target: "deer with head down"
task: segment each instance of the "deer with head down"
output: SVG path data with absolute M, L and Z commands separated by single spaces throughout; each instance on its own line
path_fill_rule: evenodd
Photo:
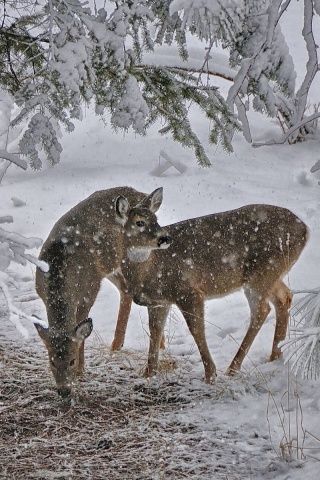
M 59 395 L 69 397 L 76 376 L 82 373 L 84 368 L 84 342 L 92 330 L 92 321 L 88 316 L 99 290 L 102 279 L 107 277 L 120 291 L 120 304 L 117 327 L 111 350 L 119 350 L 123 343 L 132 301 L 131 296 L 127 293 L 120 269 L 120 263 L 123 256 L 122 228 L 115 213 L 115 201 L 121 194 L 133 204 L 138 204 L 146 195 L 128 187 L 120 187 L 96 192 L 67 212 L 54 226 L 42 248 L 39 258 L 48 264 L 49 268 L 47 273 L 38 268 L 36 272 L 36 290 L 46 306 L 48 322 L 48 329 L 39 323 L 35 323 L 37 330 L 47 349 L 50 365 L 56 384 Z
M 255 204 L 229 211 L 183 221 L 163 228 L 159 227 L 155 213 L 162 203 L 162 189 L 157 189 L 136 206 L 131 207 L 129 200 L 120 195 L 116 202 L 116 212 L 124 232 L 124 256 L 121 267 L 128 291 L 135 302 L 148 307 L 150 336 L 149 354 L 145 375 L 152 376 L 157 372 L 160 342 L 169 308 L 174 304 L 179 308 L 198 347 L 204 367 L 206 383 L 213 382 L 216 376 L 216 367 L 209 350 L 205 335 L 204 302 L 215 297 L 222 297 L 242 288 L 249 304 L 251 315 L 249 327 L 241 344 L 227 371 L 227 375 L 233 375 L 240 369 L 244 359 L 270 311 L 270 302 L 275 306 L 276 324 L 270 362 L 280 357 L 281 351 L 278 345 L 286 336 L 292 293 L 282 280 L 299 257 L 307 241 L 308 230 L 305 224 L 289 210 L 276 206 Z

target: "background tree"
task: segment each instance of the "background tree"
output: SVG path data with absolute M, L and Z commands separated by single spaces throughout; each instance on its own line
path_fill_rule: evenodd
M 192 101 L 198 104 L 212 122 L 212 141 L 220 140 L 226 149 L 232 149 L 225 133 L 224 122 L 230 123 L 236 128 L 238 124 L 217 89 L 209 86 L 200 88 L 196 77 L 182 70 L 142 64 L 142 53 L 153 49 L 155 41 L 151 39 L 149 29 L 152 23 L 156 22 L 157 2 L 135 1 L 123 1 L 112 3 L 113 10 L 109 16 L 104 8 L 92 12 L 76 0 L 51 0 L 36 5 L 32 2 L 1 2 L 4 6 L 1 30 L 0 63 L 2 68 L 1 83 L 13 96 L 21 111 L 12 124 L 28 120 L 28 126 L 20 141 L 21 153 L 30 157 L 32 168 L 40 168 L 39 143 L 43 148 L 51 164 L 58 163 L 62 149 L 57 137 L 56 122 L 63 124 L 69 132 L 73 130 L 72 118 L 81 119 L 83 104 L 93 101 L 98 115 L 110 114 L 110 123 L 114 128 L 131 129 L 140 134 L 145 134 L 147 127 L 160 118 L 166 123 L 161 134 L 170 132 L 174 139 L 186 146 L 193 147 L 200 164 L 207 165 L 211 164 L 199 140 L 191 128 L 189 119 L 187 102 Z M 157 26 L 167 31 L 171 28 L 169 24 Z M 180 45 L 184 38 L 178 38 Z
M 208 167 L 211 163 L 191 125 L 189 117 L 189 103 L 196 104 L 210 122 L 209 141 L 214 144 L 221 143 L 225 149 L 232 150 L 231 142 L 234 129 L 242 129 L 246 139 L 252 141 L 247 111 L 251 103 L 254 109 L 279 119 L 284 135 L 277 142 L 301 140 L 314 131 L 318 113 L 305 118 L 305 109 L 310 85 L 319 69 L 316 46 L 312 33 L 314 15 L 320 13 L 320 0 L 305 0 L 305 23 L 303 32 L 309 55 L 305 80 L 296 94 L 294 65 L 278 22 L 292 0 L 231 0 L 224 2 L 217 0 L 143 0 L 95 2 L 93 10 L 76 0 L 54 0 L 34 2 L 26 0 L 1 0 L 0 37 L 0 86 L 11 94 L 21 110 L 11 124 L 28 123 L 20 141 L 20 152 L 28 157 L 33 168 L 41 168 L 39 151 L 42 147 L 52 165 L 59 161 L 62 148 L 57 135 L 57 125 L 61 123 L 69 132 L 74 129 L 73 119 L 81 119 L 83 104 L 94 103 L 97 115 L 108 116 L 113 129 L 131 129 L 144 136 L 148 127 L 159 119 L 163 124 L 159 134 L 170 133 L 175 140 L 193 149 L 200 165 Z M 212 81 L 216 75 L 221 75 L 218 68 L 210 68 L 210 55 L 217 45 L 227 50 L 233 73 L 229 79 L 232 83 L 227 98 L 223 98 Z M 195 71 L 188 66 L 187 33 L 196 36 L 206 45 L 203 67 Z M 165 44 L 178 46 L 177 64 L 173 67 L 160 65 L 150 59 L 155 46 Z M 148 52 L 148 63 L 144 60 Z

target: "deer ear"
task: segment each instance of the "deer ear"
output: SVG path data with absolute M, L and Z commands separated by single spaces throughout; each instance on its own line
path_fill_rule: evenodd
M 129 210 L 130 206 L 128 200 L 124 197 L 121 195 L 116 198 L 115 204 L 116 218 L 117 222 L 124 226 L 128 218 L 127 214 Z
M 84 341 L 91 333 L 93 329 L 92 319 L 90 318 L 84 320 L 77 325 L 75 329 L 75 335 L 74 339 L 77 341 Z
M 162 203 L 163 199 L 163 188 L 161 187 L 155 190 L 149 195 L 142 200 L 138 205 L 138 207 L 146 208 L 150 210 L 151 212 L 155 213 L 160 207 Z
M 49 328 L 43 326 L 42 324 L 38 323 L 34 323 L 35 326 L 40 337 L 45 344 L 48 342 L 49 334 Z

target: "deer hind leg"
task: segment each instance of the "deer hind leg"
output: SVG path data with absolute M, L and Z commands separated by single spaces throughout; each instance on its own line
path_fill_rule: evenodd
M 205 382 L 210 383 L 214 382 L 216 377 L 216 367 L 209 350 L 207 343 L 205 334 L 204 311 L 204 302 L 201 295 L 192 294 L 187 296 L 184 301 L 180 302 L 177 304 L 187 323 L 189 330 L 193 337 L 197 346 L 204 366 L 205 376 Z
M 240 370 L 242 363 L 250 348 L 256 336 L 260 330 L 270 311 L 268 296 L 250 287 L 245 287 L 244 291 L 249 304 L 251 315 L 249 328 L 235 356 L 226 372 L 227 375 L 231 376 Z
M 148 306 L 150 339 L 149 344 L 148 362 L 143 375 L 149 377 L 155 374 L 158 368 L 159 356 L 159 351 L 161 343 L 163 336 L 163 331 L 166 319 L 168 314 L 169 308 L 168 306 L 156 306 L 154 307 L 149 307 Z
M 275 333 L 273 343 L 272 351 L 270 357 L 270 361 L 280 358 L 282 355 L 281 349 L 278 346 L 279 342 L 283 341 L 286 336 L 289 319 L 289 310 L 291 306 L 292 300 L 292 293 L 290 289 L 285 285 L 283 281 L 279 280 L 275 285 L 271 298 L 271 301 L 275 307 L 276 319 Z

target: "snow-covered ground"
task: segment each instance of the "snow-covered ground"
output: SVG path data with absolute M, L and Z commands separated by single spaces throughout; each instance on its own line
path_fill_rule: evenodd
M 212 170 L 204 170 L 196 167 L 191 152 L 182 149 L 167 138 L 159 138 L 154 130 L 145 138 L 135 138 L 131 135 L 113 135 L 88 112 L 86 119 L 77 126 L 76 133 L 64 138 L 65 149 L 62 162 L 53 169 L 47 168 L 39 172 L 22 172 L 15 167 L 11 167 L 1 187 L 2 212 L 14 216 L 13 230 L 27 236 L 31 235 L 45 238 L 55 221 L 68 209 L 94 191 L 120 185 L 129 185 L 144 191 L 150 191 L 159 186 L 164 186 L 164 202 L 159 213 L 160 223 L 164 225 L 183 219 L 228 209 L 254 202 L 269 203 L 288 207 L 302 218 L 310 228 L 310 240 L 301 257 L 288 276 L 287 281 L 293 290 L 319 287 L 320 252 L 318 246 L 320 230 L 318 218 L 320 190 L 316 176 L 309 173 L 309 169 L 318 158 L 319 140 L 292 146 L 282 146 L 253 150 L 239 134 L 234 140 L 235 152 L 232 156 L 216 149 Z M 206 452 L 212 443 L 212 462 L 227 463 L 234 462 L 233 469 L 243 479 L 245 466 L 258 477 L 300 479 L 303 471 L 304 478 L 314 478 L 320 459 L 320 443 L 318 439 L 319 383 L 315 381 L 296 381 L 282 361 L 271 364 L 266 363 L 271 347 L 274 330 L 274 314 L 270 315 L 253 345 L 242 369 L 249 377 L 230 380 L 222 375 L 233 357 L 248 325 L 248 308 L 244 295 L 240 292 L 222 299 L 206 302 L 206 325 L 208 342 L 219 373 L 218 385 L 222 392 L 220 401 L 206 398 L 177 413 L 187 425 L 194 424 L 202 433 Z M 202 378 L 203 370 L 198 352 L 183 320 L 173 308 L 166 330 L 169 353 L 177 360 L 178 368 L 188 367 L 182 378 L 189 385 Z M 106 280 L 91 312 L 95 330 L 107 345 L 112 341 L 118 306 L 118 292 Z M 128 327 L 125 348 L 146 354 L 148 342 L 146 308 L 134 306 Z M 24 280 L 21 284 L 21 293 L 22 307 L 27 313 L 45 314 L 41 300 L 33 300 L 34 288 L 34 268 L 29 266 L 24 269 Z M 297 469 L 297 462 L 287 463 L 278 460 L 285 434 L 295 443 L 297 423 L 296 414 L 299 428 L 298 445 L 306 459 L 303 463 L 303 470 Z M 153 177 L 148 173 L 159 163 L 159 153 L 162 149 L 188 166 L 182 175 L 171 169 L 163 177 Z M 26 342 L 12 327 L 5 317 L 2 321 L 1 337 L 14 339 L 17 348 Z M 278 127 L 257 116 L 255 134 L 257 138 L 278 132 Z M 44 348 L 33 326 L 24 322 L 30 331 L 30 340 L 40 349 Z M 14 195 L 26 202 L 26 206 L 14 207 L 11 199 Z M 217 461 L 213 437 L 216 443 L 228 444 L 229 448 L 221 448 Z M 299 423 L 302 414 L 301 424 L 306 434 L 305 440 Z M 231 448 L 235 448 L 236 454 L 230 455 Z M 288 378 L 291 390 L 288 395 Z M 283 446 L 285 454 L 289 447 Z
M 320 176 L 310 173 L 310 169 L 320 157 L 320 138 L 292 146 L 286 145 L 252 149 L 238 133 L 234 140 L 234 154 L 229 155 L 220 149 L 209 147 L 206 138 L 208 127 L 197 111 L 191 110 L 193 122 L 211 157 L 213 166 L 205 170 L 198 167 L 191 151 L 183 150 L 169 138 L 158 136 L 156 125 L 144 139 L 130 134 L 115 134 L 88 110 L 73 134 L 63 136 L 64 150 L 60 164 L 53 168 L 46 166 L 41 172 L 23 171 L 11 165 L 1 185 L 1 215 L 13 215 L 14 223 L 4 227 L 26 236 L 35 236 L 45 239 L 55 222 L 69 209 L 94 191 L 124 185 L 148 192 L 160 186 L 164 187 L 164 201 L 158 216 L 161 225 L 234 208 L 251 203 L 267 203 L 289 208 L 310 227 L 310 239 L 302 255 L 285 280 L 294 291 L 319 287 L 320 250 L 319 245 Z M 248 326 L 249 311 L 244 295 L 240 292 L 224 298 L 207 302 L 205 315 L 208 344 L 218 369 L 217 386 L 209 387 L 201 383 L 203 369 L 198 352 L 184 322 L 174 307 L 166 327 L 167 351 L 177 362 L 177 369 L 169 375 L 185 383 L 185 389 L 196 389 L 203 393 L 182 409 L 169 414 L 178 418 L 182 425 L 198 432 L 199 440 L 188 453 L 191 463 L 196 455 L 212 467 L 212 475 L 204 478 L 260 478 L 301 480 L 318 478 L 320 455 L 319 416 L 320 412 L 319 381 L 296 379 L 282 361 L 266 363 L 271 350 L 275 319 L 272 311 L 255 341 L 243 365 L 243 374 L 233 379 L 224 376 L 224 372 L 234 355 Z M 118 291 L 105 280 L 91 313 L 95 331 L 105 344 L 111 344 L 117 313 Z M 125 349 L 146 355 L 148 343 L 146 308 L 133 306 L 126 337 Z M 36 298 L 34 288 L 34 267 L 19 268 L 21 289 L 15 295 L 16 303 L 29 314 L 36 313 L 46 318 L 43 304 Z M 31 342 L 36 349 L 44 348 L 32 324 L 24 323 L 31 335 L 26 341 L 11 325 L 2 311 L 0 343 L 14 342 L 17 349 Z M 251 112 L 254 141 L 261 141 L 280 134 L 280 129 L 276 122 Z M 172 168 L 159 178 L 149 174 L 159 163 L 161 149 L 187 166 L 183 175 Z M 26 204 L 18 207 L 13 205 L 12 197 L 20 198 Z M 298 61 L 304 58 L 295 44 Z M 96 336 L 88 339 L 88 344 L 96 341 Z M 126 351 L 114 355 L 126 357 Z M 179 447 L 175 445 L 176 453 L 179 457 Z M 220 466 L 225 465 L 225 475 Z

